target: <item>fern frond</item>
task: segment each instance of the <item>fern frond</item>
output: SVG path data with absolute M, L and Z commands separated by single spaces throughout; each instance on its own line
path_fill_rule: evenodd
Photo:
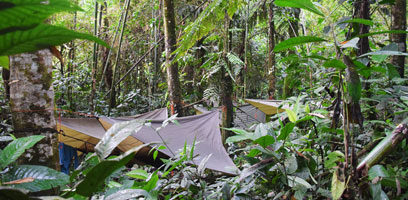
M 196 42 L 216 28 L 216 24 L 220 23 L 224 17 L 225 10 L 227 10 L 228 15 L 231 17 L 240 6 L 243 5 L 241 0 L 227 1 L 229 0 L 215 0 L 209 4 L 200 14 L 195 21 L 186 27 L 184 31 L 185 33 L 181 38 L 179 43 L 179 47 L 172 53 L 176 54 L 176 58 L 173 60 L 177 60 L 185 54 L 190 48 L 194 46 Z

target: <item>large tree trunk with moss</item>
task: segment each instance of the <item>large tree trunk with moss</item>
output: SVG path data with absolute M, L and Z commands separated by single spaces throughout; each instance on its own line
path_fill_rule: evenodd
M 395 0 L 395 2 L 392 8 L 391 15 L 392 13 L 392 22 L 391 29 L 394 30 L 406 30 L 406 0 Z M 391 34 L 391 41 L 397 43 L 399 48 L 399 51 L 406 52 L 406 34 Z M 405 56 L 392 56 L 391 59 L 391 63 L 396 66 L 398 67 L 398 71 L 400 75 L 401 78 L 404 78 L 404 76 Z
M 46 137 L 38 143 L 31 149 L 28 150 L 21 158 L 19 162 L 25 164 L 29 164 L 42 165 L 57 169 L 59 165 L 58 154 L 58 149 L 57 134 L 51 130 L 55 129 L 56 123 L 54 116 L 54 92 L 52 84 L 52 53 L 47 49 L 31 53 L 26 53 L 13 56 L 10 57 L 10 108 L 12 112 L 12 120 L 16 137 L 23 137 L 38 134 L 44 135 Z
M 165 44 L 166 60 L 165 64 L 167 71 L 167 79 L 169 96 L 170 100 L 171 112 L 173 114 L 178 114 L 178 116 L 182 116 L 183 114 L 182 110 L 181 93 L 180 83 L 179 79 L 178 70 L 178 66 L 176 62 L 173 62 L 174 55 L 171 54 L 176 48 L 175 22 L 174 7 L 173 0 L 164 0 L 163 9 L 163 17 L 165 37 Z
M 268 65 L 267 69 L 268 77 L 268 95 L 269 99 L 274 99 L 275 97 L 275 85 L 276 81 L 275 72 L 275 54 L 273 50 L 275 47 L 275 33 L 274 14 L 274 9 L 273 11 L 274 5 L 275 4 L 271 3 L 268 9 L 268 13 L 269 17 L 268 16 L 269 30 L 269 44 Z
M 224 26 L 224 32 L 223 51 L 222 56 L 226 64 L 221 67 L 221 95 L 220 95 L 222 103 L 222 127 L 227 128 L 232 127 L 233 117 L 233 107 L 232 100 L 233 86 L 231 77 L 227 71 L 227 67 L 231 72 L 231 65 L 227 57 L 227 53 L 229 52 L 230 47 L 229 45 L 230 41 L 229 32 L 230 20 L 227 11 L 225 11 Z M 230 132 L 222 128 L 222 140 L 225 145 L 226 139 L 230 134 Z

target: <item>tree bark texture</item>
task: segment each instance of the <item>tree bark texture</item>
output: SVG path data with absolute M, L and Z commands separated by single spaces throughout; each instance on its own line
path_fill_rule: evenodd
M 355 2 L 355 10 L 357 18 L 365 19 L 370 20 L 370 4 L 369 0 L 359 0 Z M 368 37 L 363 37 L 359 40 L 358 44 L 359 50 L 358 48 L 357 55 L 358 56 L 359 56 L 369 52 L 369 42 Z M 369 30 L 370 26 L 362 24 L 359 24 L 359 30 L 358 34 L 364 34 L 369 33 Z
M 103 48 L 102 59 L 102 66 L 106 66 L 106 70 L 104 74 L 103 73 L 103 77 L 105 80 L 105 87 L 108 91 L 111 88 L 112 82 L 113 71 L 109 56 L 109 48 L 105 47 L 101 47 Z M 109 41 L 110 37 L 108 33 L 109 33 L 109 26 L 110 26 L 108 17 L 105 17 L 103 20 L 103 27 L 102 29 L 104 41 Z M 107 8 L 105 5 L 102 9 L 105 16 L 107 15 Z
M 12 119 L 16 137 L 23 137 L 38 134 L 46 136 L 32 148 L 26 151 L 19 161 L 21 164 L 29 164 L 42 165 L 57 169 L 59 168 L 57 134 L 50 130 L 56 128 L 56 121 L 54 117 L 54 92 L 52 84 L 52 53 L 47 49 L 31 53 L 26 53 L 13 56 L 10 57 L 10 106 L 12 113 Z
M 172 62 L 174 57 L 172 54 L 173 51 L 176 50 L 175 17 L 174 7 L 173 0 L 163 0 L 163 17 L 165 37 L 165 44 L 166 60 L 165 64 L 167 71 L 167 78 L 169 97 L 170 98 L 171 114 L 178 114 L 178 116 L 183 116 L 182 108 L 181 95 L 181 91 L 179 78 L 178 71 L 178 66 L 176 62 Z
M 275 47 L 275 32 L 274 15 L 274 11 L 273 9 L 274 7 L 272 2 L 269 7 L 268 12 L 269 18 L 268 16 L 269 30 L 269 46 L 268 61 L 268 65 L 267 69 L 268 73 L 268 95 L 269 99 L 274 99 L 275 97 L 275 85 L 276 81 L 275 72 L 275 54 L 273 50 Z
M 2 68 L 2 77 L 5 91 L 4 98 L 7 100 L 11 99 L 10 98 L 10 87 L 8 83 L 9 83 L 10 75 L 10 71 L 8 69 Z
M 295 7 L 292 11 L 293 19 L 289 20 L 289 28 L 288 33 L 289 31 L 289 37 L 291 38 L 299 36 L 299 21 L 300 9 L 296 8 Z M 283 91 L 282 98 L 285 99 L 291 96 L 292 96 L 293 90 L 293 86 L 291 85 L 292 81 L 292 72 L 288 70 L 286 70 L 287 74 L 284 79 L 284 86 Z M 292 50 L 289 50 L 288 53 L 290 54 L 294 54 L 296 53 Z
M 231 97 L 233 92 L 233 85 L 232 80 L 226 68 L 228 68 L 231 72 L 231 65 L 227 57 L 227 53 L 229 52 L 229 40 L 230 42 L 229 32 L 230 20 L 227 11 L 225 11 L 224 26 L 224 32 L 223 51 L 222 55 L 226 65 L 222 65 L 221 70 L 221 93 L 220 95 L 222 103 L 222 127 L 227 128 L 232 127 L 233 119 L 233 106 Z M 222 128 L 222 140 L 224 145 L 226 140 L 230 134 L 230 132 Z
M 392 14 L 392 21 L 391 30 L 406 30 L 406 0 L 395 0 L 395 2 L 393 6 L 392 7 L 391 16 Z M 406 34 L 391 34 L 391 41 L 397 43 L 399 48 L 399 51 L 404 52 L 406 52 Z M 404 76 L 405 56 L 392 56 L 391 59 L 391 63 L 396 66 L 398 67 L 398 71 L 400 75 L 401 78 L 404 78 Z

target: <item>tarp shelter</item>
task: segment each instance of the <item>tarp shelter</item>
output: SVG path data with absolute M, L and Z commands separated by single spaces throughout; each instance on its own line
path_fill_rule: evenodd
M 64 134 L 59 134 L 58 140 L 63 143 L 86 152 L 87 151 L 93 151 L 95 146 L 103 136 L 108 128 L 111 126 L 111 121 L 106 121 L 110 119 L 106 117 L 102 117 L 98 118 L 62 118 L 57 125 L 58 131 L 62 130 Z M 168 114 L 166 108 L 162 108 L 146 113 L 138 115 L 118 118 L 119 119 L 127 120 L 138 119 L 156 119 L 163 120 L 167 119 Z M 133 138 L 129 138 L 121 143 L 118 147 L 121 151 L 125 151 L 136 145 L 140 145 L 142 143 Z
M 163 119 L 159 120 L 155 119 L 151 120 L 151 125 L 142 127 L 142 129 L 134 133 L 117 146 L 120 150 L 125 151 L 131 148 L 139 145 L 143 143 L 157 142 L 162 143 L 162 137 L 168 148 L 158 151 L 170 157 L 174 156 L 173 154 L 183 149 L 185 144 L 192 146 L 195 139 L 193 164 L 199 165 L 206 157 L 210 156 L 206 164 L 206 168 L 230 174 L 237 174 L 238 170 L 226 152 L 222 143 L 219 125 L 219 115 L 218 111 L 214 111 L 199 115 L 187 117 L 177 118 L 178 124 L 171 123 L 159 130 L 160 137 L 156 131 L 155 133 L 155 128 L 162 126 Z M 67 121 L 63 119 L 61 123 L 64 131 L 67 130 L 71 133 L 81 133 L 81 136 L 88 136 L 90 141 L 94 141 L 93 138 L 100 140 L 105 132 L 104 126 L 106 127 L 120 121 L 128 121 L 133 119 L 128 117 L 114 118 L 102 117 L 98 119 L 83 119 Z M 75 143 L 78 147 L 78 141 L 72 142 L 76 139 L 64 137 L 64 141 L 70 142 L 68 145 Z M 84 145 L 84 142 L 79 146 Z
M 267 115 L 273 115 L 279 113 L 285 112 L 285 109 L 289 109 L 290 108 L 287 104 L 283 105 L 283 101 L 279 100 L 268 100 L 250 99 L 245 99 L 245 103 L 246 102 L 254 106 L 260 110 Z
M 234 120 L 233 122 L 235 127 L 239 127 L 243 129 L 249 129 L 253 124 L 260 123 L 265 123 L 266 117 L 265 113 L 264 113 L 258 109 L 256 107 L 249 104 L 243 104 L 245 105 L 234 106 L 235 110 L 234 116 Z M 196 112 L 196 114 L 201 114 L 209 112 L 206 108 L 199 106 L 194 106 L 194 108 Z M 222 117 L 221 109 L 217 108 L 212 109 L 215 110 L 219 110 L 220 114 L 219 116 L 221 121 Z

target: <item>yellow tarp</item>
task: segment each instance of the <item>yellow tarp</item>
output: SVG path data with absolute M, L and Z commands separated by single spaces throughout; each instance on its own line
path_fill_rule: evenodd
M 245 99 L 245 103 L 246 102 L 256 107 L 267 115 L 273 115 L 279 113 L 281 113 L 285 111 L 285 109 L 289 109 L 289 106 L 287 105 L 282 105 L 282 104 L 283 101 L 277 100 L 263 100 L 249 99 Z M 279 108 L 281 105 L 283 106 L 280 108 Z

